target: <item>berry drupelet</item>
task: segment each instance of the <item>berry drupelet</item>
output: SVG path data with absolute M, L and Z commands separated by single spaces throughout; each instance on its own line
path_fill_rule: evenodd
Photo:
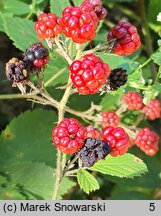
M 130 92 L 126 93 L 123 97 L 123 100 L 129 110 L 140 110 L 144 107 L 142 95 L 136 92 Z
M 108 126 L 117 127 L 120 122 L 120 119 L 116 113 L 111 111 L 111 112 L 106 111 L 102 113 L 102 121 L 101 123 L 103 127 L 104 128 Z
M 43 44 L 38 42 L 36 43 L 35 43 L 28 48 L 27 48 L 25 52 L 25 56 L 24 61 L 29 62 L 33 65 L 32 66 L 39 69 L 43 69 L 48 62 L 49 57 L 49 53 L 47 48 L 42 45 Z
M 105 141 L 92 138 L 87 138 L 85 141 L 84 147 L 78 151 L 77 156 L 81 159 L 83 168 L 84 167 L 90 167 L 94 165 L 97 161 L 101 159 L 105 159 L 105 157 L 109 154 L 110 150 L 110 148 L 107 142 L 105 142 Z
M 7 79 L 13 82 L 13 83 L 26 82 L 29 78 L 28 68 L 24 61 L 20 60 L 17 58 L 13 58 L 9 60 L 6 64 L 5 72 L 6 74 Z
M 81 148 L 84 146 L 85 134 L 85 130 L 83 126 L 77 120 L 73 118 L 69 118 L 68 120 L 67 118 L 63 120 L 53 129 L 52 134 L 52 139 L 54 143 L 55 146 L 58 147 L 61 152 L 67 154 L 72 154 L 76 152 Z
M 131 24 L 132 23 L 126 22 L 120 22 L 120 23 L 113 27 L 109 32 L 107 36 L 108 41 L 115 39 L 116 39 L 113 49 L 113 51 L 115 54 L 123 56 L 127 56 L 133 54 L 135 51 L 139 49 L 141 44 L 139 35 L 138 34 L 136 27 Z
M 128 149 L 129 137 L 126 133 L 124 129 L 120 127 L 116 128 L 112 127 L 113 126 L 109 126 L 105 128 L 104 129 L 102 133 L 103 140 L 106 142 L 108 142 L 111 150 L 110 151 L 110 155 L 115 156 L 122 155 L 126 153 Z
M 149 105 L 144 106 L 143 111 L 143 112 L 146 116 L 148 120 L 154 120 L 158 118 L 160 118 L 161 114 L 161 106 L 159 101 L 155 99 L 153 100 L 151 100 Z
M 101 131 L 99 129 L 95 128 L 91 125 L 87 125 L 89 126 L 85 127 L 85 138 L 90 138 L 101 139 Z
M 94 94 L 98 92 L 100 88 L 106 81 L 110 74 L 110 70 L 109 66 L 105 63 L 99 58 L 92 54 L 88 54 L 84 56 L 83 57 L 81 60 L 77 60 L 72 63 L 70 67 L 71 77 L 72 81 L 74 85 L 77 89 L 79 93 L 85 95 L 90 94 Z
M 45 14 L 47 13 L 43 13 L 39 15 L 38 20 L 35 24 L 35 26 L 34 27 L 38 37 L 41 40 L 52 38 L 62 33 L 61 19 L 54 14 L 52 13 Z
M 159 141 L 159 137 L 156 133 L 152 131 L 148 128 L 144 128 L 140 130 L 137 135 L 135 141 L 136 145 L 144 152 L 149 156 L 152 156 L 156 154 L 159 149 L 158 145 Z

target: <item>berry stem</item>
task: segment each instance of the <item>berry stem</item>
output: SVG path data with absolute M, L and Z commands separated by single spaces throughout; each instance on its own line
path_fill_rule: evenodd
M 105 50 L 107 52 L 105 53 L 110 53 L 115 43 L 116 39 L 113 39 L 103 44 L 100 44 L 98 45 L 93 49 L 83 52 L 82 55 L 83 56 L 87 54 L 92 54 L 98 52 L 96 51 L 100 51 Z
M 158 80 L 160 76 L 161 72 L 161 67 L 160 65 L 157 73 L 153 84 L 157 84 L 156 83 Z
M 63 156 L 63 162 L 62 159 L 62 154 L 59 150 L 58 148 L 57 151 L 57 164 L 56 175 L 56 179 L 55 183 L 54 190 L 52 197 L 52 200 L 56 200 L 57 198 L 58 193 L 60 185 L 61 185 L 62 176 L 63 172 L 63 166 L 62 168 L 64 161 L 65 163 L 66 157 L 67 156 Z M 60 123 L 63 119 L 64 117 L 65 107 L 67 103 L 68 99 L 69 98 L 72 87 L 72 85 L 69 85 L 66 89 L 66 90 L 59 104 L 58 109 L 58 123 Z M 69 76 L 68 83 L 68 85 L 71 81 Z
M 137 118 L 134 124 L 132 125 L 135 127 L 137 127 L 139 124 L 144 118 L 144 114 L 142 112 Z
M 147 59 L 144 63 L 139 66 L 140 69 L 144 67 L 152 60 L 151 57 Z
M 64 57 L 69 64 L 69 66 L 72 62 L 72 60 L 61 44 L 59 38 L 55 37 L 55 42 L 58 48 L 57 52 Z
M 63 175 L 67 173 L 66 172 L 70 169 L 71 165 L 73 165 L 76 161 L 78 158 L 78 156 L 75 156 L 65 167 L 64 165 Z
M 131 138 L 135 139 L 137 133 L 135 129 L 136 128 L 130 129 L 127 125 L 121 124 L 121 126 L 127 133 Z
M 72 175 L 76 173 L 80 170 L 86 170 L 87 168 L 88 167 L 83 167 L 80 169 L 81 168 L 77 169 L 68 171 L 65 173 L 65 176 L 72 176 L 70 175 L 74 176 Z
M 44 85 L 44 87 L 46 87 L 56 79 L 61 75 L 64 73 L 67 68 L 64 68 L 62 69 L 51 77 Z
M 57 151 L 57 168 L 55 174 L 56 179 L 55 183 L 54 190 L 52 197 L 52 200 L 56 200 L 57 198 L 58 193 L 61 182 L 62 174 L 61 169 L 62 171 L 62 162 L 61 164 L 62 160 L 62 154 L 58 149 Z
M 56 176 L 56 180 L 54 188 L 54 191 L 52 196 L 52 200 L 56 200 L 57 198 L 58 193 L 61 183 L 64 167 L 65 162 L 66 160 L 66 156 L 63 156 L 63 161 L 62 158 L 62 153 L 57 148 L 57 163 Z M 58 109 L 58 123 L 59 123 L 63 120 L 66 106 L 67 103 L 71 93 L 72 87 L 70 76 L 69 75 L 67 86 L 69 87 L 67 87 L 63 96 L 59 104 Z M 60 43 L 56 38 L 55 41 L 59 49 L 62 49 L 62 52 L 64 56 L 70 65 L 72 62 L 72 61 L 66 53 Z M 76 59 L 79 59 L 81 55 L 81 46 L 77 46 L 77 52 Z

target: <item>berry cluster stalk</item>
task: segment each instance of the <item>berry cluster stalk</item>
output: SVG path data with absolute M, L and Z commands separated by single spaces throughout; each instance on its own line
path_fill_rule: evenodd
M 56 200 L 57 198 L 58 193 L 60 185 L 61 185 L 61 181 L 63 177 L 64 163 L 66 160 L 66 155 L 61 153 L 58 148 L 57 151 L 57 167 L 55 175 L 56 179 L 54 187 L 54 191 L 52 196 L 52 200 Z M 63 96 L 59 104 L 58 109 L 58 123 L 59 123 L 63 120 L 65 111 L 65 108 L 72 90 L 72 85 L 70 77 L 69 77 L 67 85 L 67 87 Z M 75 58 L 75 60 L 79 59 L 81 55 L 81 45 L 79 45 L 75 48 L 77 48 L 77 54 Z M 65 52 L 64 55 L 64 56 L 69 64 L 71 64 L 71 59 L 68 57 L 66 59 L 66 56 L 68 56 Z M 61 47 L 60 43 L 57 43 L 58 46 L 59 44 L 59 48 L 61 51 Z

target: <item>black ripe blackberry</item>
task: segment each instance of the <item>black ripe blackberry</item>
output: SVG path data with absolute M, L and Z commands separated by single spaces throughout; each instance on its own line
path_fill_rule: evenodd
M 28 68 L 26 64 L 25 65 L 24 61 L 20 60 L 17 58 L 13 58 L 9 60 L 6 64 L 5 72 L 6 74 L 7 79 L 13 82 L 14 83 L 24 82 L 28 80 L 29 77 L 28 72 Z
M 83 168 L 84 167 L 90 167 L 94 165 L 98 160 L 103 159 L 109 154 L 110 150 L 108 143 L 102 140 L 95 139 L 93 138 L 88 138 L 85 140 L 85 144 L 83 148 L 78 151 L 77 156 L 81 159 Z
M 42 45 L 42 43 L 38 42 L 36 43 L 35 43 L 26 49 L 25 54 L 24 52 L 25 57 L 25 61 L 27 61 L 27 60 L 31 62 L 34 68 L 33 69 L 37 68 L 40 69 L 45 68 L 43 67 L 47 64 L 48 60 L 49 53 L 47 48 Z
M 109 83 L 109 89 L 112 90 L 116 90 L 120 87 L 124 85 L 127 81 L 128 77 L 127 72 L 125 69 L 121 68 L 117 68 L 113 70 L 112 70 L 108 80 L 109 80 L 108 85 Z

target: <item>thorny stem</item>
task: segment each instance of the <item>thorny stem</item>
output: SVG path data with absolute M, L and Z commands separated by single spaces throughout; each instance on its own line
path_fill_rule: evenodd
M 65 175 L 65 174 L 76 161 L 78 158 L 78 156 L 75 156 L 67 165 L 65 164 L 63 172 L 63 175 Z
M 138 117 L 133 125 L 135 127 L 137 127 L 139 124 L 144 118 L 144 116 L 142 112 Z
M 56 200 L 57 198 L 57 197 L 61 183 L 61 182 L 63 175 L 63 170 L 64 168 L 62 162 L 63 164 L 66 159 L 66 156 L 63 156 L 63 162 L 62 159 L 62 153 L 61 153 L 58 148 L 57 153 L 57 164 L 56 175 L 56 179 L 54 187 L 54 191 L 52 196 L 52 200 Z M 70 95 L 71 94 L 72 86 L 70 77 L 69 77 L 67 87 L 63 96 L 59 104 L 58 109 L 58 123 L 62 121 L 63 120 L 66 106 L 67 103 Z M 62 52 L 61 52 L 64 56 L 70 65 L 72 62 L 72 61 L 63 48 L 60 43 L 59 40 L 55 39 L 55 42 L 60 50 L 62 50 Z M 79 59 L 81 54 L 81 46 L 78 46 L 77 51 L 78 49 L 77 54 L 75 59 Z
M 111 52 L 112 49 L 115 43 L 116 39 L 113 39 L 108 42 L 103 44 L 101 44 L 97 45 L 95 48 L 84 52 L 82 52 L 82 56 L 87 55 L 85 54 L 89 54 L 96 53 L 97 51 L 101 51 L 104 50 L 108 53 Z
M 64 48 L 60 42 L 59 38 L 55 37 L 55 42 L 58 48 L 57 52 L 65 58 L 69 64 L 69 66 L 72 62 L 72 60 Z
M 150 58 L 148 58 L 144 63 L 139 66 L 140 69 L 146 66 L 152 59 Z
M 58 192 L 61 184 L 62 176 L 62 154 L 59 150 L 58 148 L 57 150 L 57 164 L 56 175 L 56 179 L 55 183 L 54 190 L 52 197 L 52 200 L 56 200 L 57 198 Z M 67 103 L 68 99 L 69 98 L 72 87 L 72 85 L 69 85 L 66 89 L 66 90 L 59 104 L 58 109 L 58 123 L 62 121 L 64 117 L 65 107 Z M 70 79 L 69 77 L 68 83 L 72 81 Z M 63 160 L 65 160 L 65 156 L 63 156 Z
M 157 73 L 153 84 L 155 84 L 158 80 L 160 76 L 161 72 L 161 67 L 160 65 Z

